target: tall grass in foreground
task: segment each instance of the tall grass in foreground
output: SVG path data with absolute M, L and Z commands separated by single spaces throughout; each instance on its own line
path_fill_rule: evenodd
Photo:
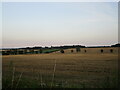
M 57 83 L 54 82 L 55 78 L 56 66 L 56 60 L 54 60 L 54 64 L 53 69 L 51 81 L 47 82 L 43 82 L 43 78 L 44 80 L 43 76 L 44 76 L 41 72 L 41 75 L 39 70 L 38 74 L 38 78 L 37 80 L 33 78 L 32 79 L 24 77 L 23 74 L 24 76 L 23 72 L 20 72 L 20 74 L 17 74 L 16 69 L 14 65 L 14 63 L 12 60 L 9 65 L 10 73 L 10 77 L 6 77 L 6 79 L 3 78 L 3 88 L 8 89 L 6 88 L 10 88 L 14 90 L 20 88 L 58 88 L 56 87 L 63 88 L 90 88 L 86 86 L 89 84 L 87 83 L 79 83 L 79 85 L 70 85 L 69 81 L 65 86 L 64 82 L 59 83 L 55 82 Z M 109 75 L 107 76 L 105 76 L 103 80 L 99 85 L 99 86 L 96 87 L 100 88 L 98 87 L 103 88 L 110 88 L 114 87 L 113 88 L 117 87 L 117 78 L 115 76 L 111 78 Z M 33 73 L 32 77 L 34 77 L 34 73 L 32 70 L 32 75 Z

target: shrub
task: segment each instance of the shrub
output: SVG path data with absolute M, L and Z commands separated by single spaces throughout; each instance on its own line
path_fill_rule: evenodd
M 59 51 L 62 53 L 64 53 L 64 50 L 62 49 Z
M 71 53 L 73 53 L 73 50 L 71 50 Z
M 103 53 L 103 49 L 101 49 L 101 53 Z
M 113 53 L 113 49 L 110 49 L 110 52 Z

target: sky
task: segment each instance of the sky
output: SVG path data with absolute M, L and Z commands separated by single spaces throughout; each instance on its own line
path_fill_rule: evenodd
M 2 46 L 3 48 L 16 47 L 37 46 L 43 46 L 70 45 L 74 45 L 78 44 L 87 46 L 100 45 L 109 45 L 118 43 L 118 3 L 116 2 L 3 2 L 2 5 Z
M 2 46 L 2 3 L 0 1 L 0 49 Z M 0 87 L 0 89 L 1 89 L 1 88 Z
M 119 2 L 120 0 L 0 0 L 3 2 Z

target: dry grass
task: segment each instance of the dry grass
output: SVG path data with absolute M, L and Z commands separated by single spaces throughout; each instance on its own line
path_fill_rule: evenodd
M 110 48 L 104 48 L 106 53 L 99 53 L 100 48 L 88 48 L 86 53 L 82 52 L 78 53 L 72 53 L 68 52 L 71 50 L 67 50 L 66 49 L 65 54 L 58 53 L 60 52 L 48 54 L 42 54 L 24 55 L 12 55 L 4 56 L 2 57 L 3 61 L 2 63 L 3 65 L 3 77 L 4 79 L 8 77 L 11 72 L 10 71 L 10 64 L 12 61 L 12 66 L 15 67 L 15 72 L 16 78 L 18 75 L 19 77 L 21 73 L 24 72 L 21 78 L 25 77 L 32 81 L 33 80 L 39 80 L 39 77 L 42 76 L 42 82 L 46 84 L 51 84 L 51 82 L 58 86 L 60 85 L 64 87 L 87 87 L 92 88 L 103 87 L 105 86 L 101 84 L 104 84 L 106 81 L 106 78 L 110 77 L 107 79 L 107 83 L 109 79 L 110 84 L 109 87 L 115 87 L 114 82 L 118 82 L 113 78 L 117 78 L 117 74 L 118 66 L 117 68 L 118 63 L 118 59 L 117 48 L 113 48 L 114 52 L 112 53 L 108 52 Z M 54 82 L 52 82 L 53 74 L 54 71 Z M 55 60 L 56 62 L 56 67 L 55 64 Z M 83 51 L 85 50 L 83 49 L 82 49 Z M 5 87 L 5 85 L 2 86 Z

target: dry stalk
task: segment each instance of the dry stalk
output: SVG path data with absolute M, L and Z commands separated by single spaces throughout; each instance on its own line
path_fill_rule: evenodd
M 55 59 L 54 69 L 52 78 L 51 87 L 52 89 L 54 79 L 56 67 L 56 61 Z
M 21 79 L 23 72 L 22 72 L 19 77 L 16 87 L 17 88 Z
M 32 65 L 32 71 L 33 75 L 32 73 L 32 79 L 34 79 L 34 69 Z
M 42 73 L 41 75 L 41 86 L 43 89 L 43 84 L 42 77 Z
M 38 71 L 38 76 L 37 80 L 39 81 L 40 77 L 40 71 Z
M 13 69 L 12 81 L 11 88 L 13 88 L 14 76 L 15 70 L 15 66 Z
M 40 85 L 43 89 L 43 84 L 42 73 L 40 75 L 40 71 L 39 69 L 38 76 L 38 80 L 40 80 Z

